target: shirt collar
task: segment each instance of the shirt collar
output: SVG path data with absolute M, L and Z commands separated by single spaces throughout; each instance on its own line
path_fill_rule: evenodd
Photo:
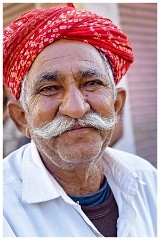
M 131 197 L 135 196 L 138 190 L 139 185 L 145 185 L 145 184 L 139 177 L 136 172 L 129 168 L 124 162 L 121 156 L 116 154 L 115 153 L 113 149 L 108 147 L 104 153 L 103 156 L 103 162 L 104 174 L 106 174 L 108 182 L 117 186 L 124 194 L 129 196 Z

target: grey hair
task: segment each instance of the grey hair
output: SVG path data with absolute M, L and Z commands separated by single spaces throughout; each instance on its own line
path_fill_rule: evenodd
M 115 82 L 114 81 L 113 72 L 110 64 L 107 58 L 103 52 L 99 50 L 99 52 L 102 58 L 104 63 L 105 69 L 106 70 L 108 74 L 112 85 L 113 90 L 114 102 L 116 99 L 117 94 Z M 19 100 L 25 111 L 28 112 L 28 109 L 26 101 L 26 92 L 25 87 L 26 89 L 26 83 L 28 75 L 28 73 L 27 73 L 24 78 L 22 82 L 21 91 Z
M 28 113 L 28 109 L 26 99 L 26 92 L 25 88 L 26 90 L 26 85 L 28 74 L 26 74 L 22 82 L 20 96 L 19 101 L 23 107 L 26 113 L 27 111 Z
M 99 52 L 103 60 L 104 65 L 106 70 L 108 74 L 112 85 L 113 90 L 114 102 L 116 99 L 117 94 L 116 87 L 114 80 L 113 72 L 110 64 L 105 54 L 103 54 L 105 53 L 99 50 Z

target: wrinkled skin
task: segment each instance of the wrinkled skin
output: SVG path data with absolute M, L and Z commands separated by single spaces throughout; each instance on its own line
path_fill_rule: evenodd
M 46 167 L 62 186 L 67 193 L 71 195 L 85 195 L 97 191 L 100 187 L 103 178 L 102 159 L 102 154 L 104 150 L 108 145 L 112 135 L 113 130 L 100 131 L 92 127 L 79 128 L 64 132 L 60 136 L 45 140 L 35 136 L 33 131 L 35 127 L 38 127 L 58 116 L 66 116 L 77 119 L 82 117 L 87 113 L 92 111 L 106 117 L 110 114 L 115 114 L 119 115 L 123 107 L 125 100 L 125 89 L 117 89 L 117 100 L 114 101 L 112 84 L 106 71 L 102 58 L 97 50 L 89 44 L 75 41 L 64 40 L 60 40 L 48 46 L 38 55 L 29 72 L 26 86 L 27 106 L 29 112 L 25 113 L 21 105 L 17 102 L 13 102 L 9 104 L 10 114 L 18 127 L 25 135 L 30 136 L 34 140 L 44 164 Z M 17 115 L 15 114 L 17 108 L 19 108 Z

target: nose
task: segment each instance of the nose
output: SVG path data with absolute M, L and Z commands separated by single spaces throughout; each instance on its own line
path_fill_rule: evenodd
M 73 118 L 77 119 L 83 117 L 90 109 L 90 105 L 86 102 L 84 97 L 80 91 L 76 86 L 71 86 L 69 90 L 65 94 L 61 104 L 59 107 L 59 111 L 61 115 L 62 114 L 70 117 Z

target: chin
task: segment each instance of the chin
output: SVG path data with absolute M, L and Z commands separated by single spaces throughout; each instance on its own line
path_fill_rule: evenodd
M 68 162 L 68 158 L 63 159 L 63 164 L 60 166 L 58 166 L 62 169 L 67 170 L 73 170 L 77 168 L 86 169 L 84 168 L 89 168 L 89 166 L 91 166 L 92 164 L 92 166 L 97 164 L 98 163 L 99 163 L 100 156 L 94 156 L 94 157 L 86 159 L 82 158 L 84 159 L 75 159 L 71 158 L 73 159 L 70 158 Z M 62 156 L 61 157 L 62 159 Z
M 103 139 L 99 134 L 98 137 L 94 138 L 83 138 L 76 142 L 74 141 L 61 140 L 61 138 L 58 138 L 58 142 L 54 137 L 54 141 L 51 140 L 46 142 L 46 141 L 42 142 L 40 141 L 41 144 L 39 146 L 39 151 L 42 155 L 44 159 L 47 159 L 59 168 L 67 170 L 71 170 L 75 168 L 85 168 L 92 164 L 96 164 L 100 159 L 103 152 L 107 146 L 108 141 Z
M 101 146 L 97 145 L 96 147 L 94 146 L 86 148 L 88 147 L 75 149 L 77 148 L 72 147 L 72 149 L 68 149 L 62 148 L 57 152 L 59 156 L 62 160 L 65 165 L 69 164 L 69 167 L 80 166 L 85 166 L 98 160 L 99 159 L 102 152 L 102 144 Z

